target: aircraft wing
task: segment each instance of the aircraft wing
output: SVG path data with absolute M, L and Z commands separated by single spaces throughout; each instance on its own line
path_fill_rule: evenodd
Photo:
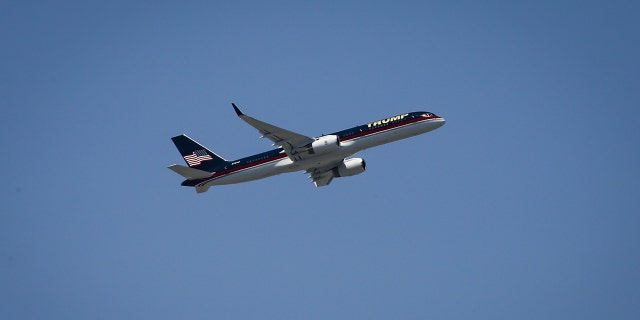
M 232 104 L 237 115 L 243 120 L 258 130 L 262 134 L 262 138 L 267 138 L 272 141 L 274 146 L 278 146 L 284 149 L 288 156 L 293 160 L 294 160 L 295 149 L 306 145 L 313 142 L 315 139 L 266 123 L 244 114 L 235 104 Z
M 309 179 L 314 183 L 316 187 L 320 187 L 325 186 L 330 184 L 334 177 L 333 169 L 340 164 L 344 160 L 338 160 L 340 161 L 335 161 L 327 164 L 321 167 L 307 169 L 306 172 L 310 174 Z
M 311 173 L 310 177 L 309 177 L 315 185 L 317 187 L 325 186 L 330 184 L 334 177 L 333 173 L 330 171 L 324 171 L 326 172 L 315 173 Z

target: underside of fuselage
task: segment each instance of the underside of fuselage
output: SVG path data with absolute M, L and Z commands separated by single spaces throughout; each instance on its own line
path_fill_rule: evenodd
M 253 166 L 207 181 L 206 185 L 211 186 L 233 184 L 247 182 L 285 173 L 307 170 L 320 167 L 338 162 L 360 151 L 377 146 L 424 133 L 434 130 L 440 126 L 436 122 L 420 122 L 392 128 L 374 133 L 353 138 L 340 142 L 340 151 L 336 153 L 315 156 L 296 161 L 292 161 L 289 157 L 277 157 L 270 161 Z M 279 154 L 283 154 L 282 150 Z
M 437 129 L 445 123 L 444 119 L 428 112 L 414 112 L 388 118 L 316 138 L 309 138 L 260 121 L 245 115 L 234 105 L 236 112 L 244 120 L 258 129 L 264 138 L 268 138 L 281 147 L 276 149 L 233 161 L 225 160 L 186 136 L 172 138 L 189 167 L 174 165 L 170 166 L 171 169 L 187 178 L 181 185 L 196 187 L 197 192 L 204 192 L 211 186 L 241 183 L 260 179 L 288 172 L 303 171 L 309 172 L 316 186 L 328 185 L 333 177 L 351 176 L 363 172 L 365 168 L 365 161 L 359 158 L 345 159 L 362 150 L 421 134 Z M 212 160 L 220 164 L 210 169 L 201 169 Z M 290 142 L 307 143 L 304 147 L 298 143 L 297 147 Z M 176 138 L 182 141 L 179 146 Z

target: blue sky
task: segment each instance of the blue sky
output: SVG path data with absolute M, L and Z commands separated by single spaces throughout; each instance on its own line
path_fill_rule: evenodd
M 639 5 L 631 1 L 529 1 L 357 2 L 239 1 L 165 2 L 24 1 L 0 4 L 0 80 L 2 147 L 0 219 L 0 319 L 427 319 L 635 319 L 640 312 L 640 173 L 639 166 L 640 44 Z M 438 131 L 359 153 L 369 163 L 366 174 L 334 180 L 328 188 L 314 188 L 300 172 L 244 184 L 212 188 L 204 195 L 179 186 L 182 179 L 165 166 L 182 162 L 169 137 L 185 132 L 229 160 L 267 150 L 271 145 L 235 115 L 229 103 L 237 102 L 248 115 L 312 137 L 410 111 L 427 110 L 447 118 L 447 124 Z

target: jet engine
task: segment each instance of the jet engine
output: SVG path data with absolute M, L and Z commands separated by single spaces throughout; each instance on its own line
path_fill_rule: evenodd
M 351 158 L 349 159 L 345 159 L 341 164 L 336 167 L 332 169 L 333 175 L 336 177 L 344 177 L 356 175 L 361 173 L 365 171 L 366 167 L 366 163 L 364 159 L 360 158 Z
M 340 146 L 340 141 L 338 135 L 326 135 L 318 138 L 313 142 L 306 146 L 309 148 L 307 149 L 309 154 L 322 154 L 337 150 Z

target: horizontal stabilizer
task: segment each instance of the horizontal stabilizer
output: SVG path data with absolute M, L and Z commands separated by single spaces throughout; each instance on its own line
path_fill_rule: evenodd
M 195 187 L 196 191 L 196 193 L 202 193 L 206 192 L 209 188 L 210 187 L 209 185 L 203 186 L 199 186 L 199 185 Z
M 174 164 L 168 167 L 168 168 L 186 178 L 187 179 L 191 180 L 198 179 L 207 178 L 212 176 L 212 173 L 205 171 L 180 165 Z

